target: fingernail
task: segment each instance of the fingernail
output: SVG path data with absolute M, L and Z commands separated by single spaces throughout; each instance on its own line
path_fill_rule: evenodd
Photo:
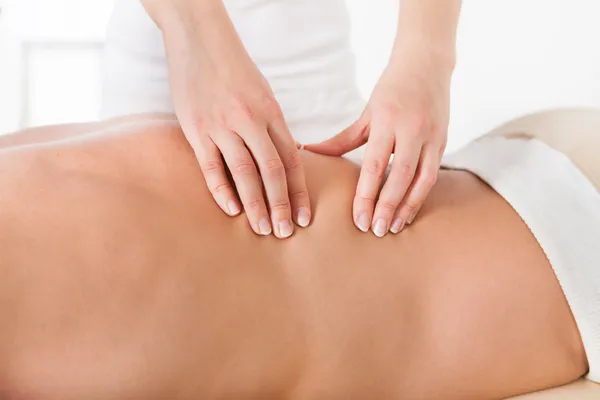
M 364 232 L 368 232 L 370 224 L 370 219 L 366 212 L 362 212 L 364 213 L 361 213 L 357 221 L 358 228 L 362 231 Z
M 403 229 L 404 225 L 404 223 L 402 219 L 400 218 L 396 218 L 392 224 L 390 230 L 393 234 L 397 234 L 398 233 Z
M 232 200 L 229 200 L 227 204 L 228 210 L 231 215 L 236 215 L 240 213 L 240 208 L 236 202 Z
M 377 237 L 384 237 L 387 232 L 387 224 L 385 220 L 383 219 L 378 219 L 376 223 L 375 224 L 373 231 Z
M 310 221 L 310 211 L 307 207 L 302 207 L 298 209 L 297 213 L 296 218 L 298 225 L 302 227 L 306 227 L 309 225 Z
M 283 220 L 279 222 L 279 233 L 281 238 L 286 238 L 292 235 L 293 231 L 293 228 L 290 220 Z
M 263 217 L 259 222 L 259 231 L 261 235 L 270 235 L 272 231 L 271 225 L 266 217 Z

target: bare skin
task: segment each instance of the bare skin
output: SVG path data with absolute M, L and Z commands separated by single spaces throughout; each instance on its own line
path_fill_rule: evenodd
M 102 125 L 111 129 L 88 134 L 99 126 L 46 128 L 0 141 L 0 289 L 0 399 L 24 399 L 496 399 L 568 383 L 582 376 L 587 370 L 585 354 L 571 312 L 545 256 L 523 222 L 500 196 L 468 172 L 442 171 L 416 222 L 402 234 L 379 239 L 355 229 L 351 217 L 353 196 L 360 169 L 349 161 L 302 152 L 315 217 L 311 226 L 286 241 L 254 235 L 243 217 L 231 219 L 218 208 L 205 186 L 194 155 L 180 129 L 170 122 L 156 122 L 135 127 L 122 121 Z

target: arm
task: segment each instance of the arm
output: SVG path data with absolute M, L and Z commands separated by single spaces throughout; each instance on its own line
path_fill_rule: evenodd
M 396 40 L 390 61 L 374 90 L 367 106 L 358 121 L 332 139 L 317 145 L 305 146 L 309 150 L 328 155 L 341 155 L 367 143 L 366 151 L 353 205 L 353 215 L 356 226 L 366 233 L 370 228 L 378 236 L 385 236 L 388 232 L 399 233 L 408 224 L 412 222 L 436 181 L 441 158 L 445 148 L 449 118 L 450 81 L 455 62 L 455 40 L 461 1 L 457 0 L 404 0 L 401 6 Z M 395 154 L 387 182 L 382 186 L 384 175 L 392 153 Z
M 440 66 L 441 71 L 451 74 L 454 68 L 456 56 L 456 36 L 461 4 L 461 0 L 405 0 L 401 2 L 397 34 L 392 55 L 392 63 L 396 59 L 402 59 L 406 61 L 407 51 L 417 53 L 421 58 L 425 56 Z
M 233 62 L 239 62 L 239 55 L 248 55 L 235 29 L 221 0 L 170 0 L 166 1 L 156 0 L 142 0 L 145 9 L 162 31 L 167 43 L 193 33 L 196 44 L 200 46 L 200 62 L 209 63 L 213 68 L 218 65 L 219 69 L 231 67 Z
M 168 64 L 173 105 L 186 137 L 196 155 L 208 187 L 217 203 L 223 211 L 232 216 L 239 214 L 243 205 L 252 228 L 257 234 L 268 235 L 273 231 L 278 238 L 288 238 L 294 231 L 292 219 L 301 227 L 308 226 L 311 217 L 310 204 L 301 159 L 278 103 L 270 87 L 246 51 L 221 0 L 144 0 L 144 6 L 163 33 Z M 228 179 L 227 168 L 231 173 L 233 183 Z

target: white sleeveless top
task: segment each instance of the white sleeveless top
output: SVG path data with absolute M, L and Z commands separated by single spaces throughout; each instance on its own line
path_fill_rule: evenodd
M 355 83 L 355 62 L 350 43 L 350 30 L 349 17 L 344 0 L 223 0 L 228 12 L 248 52 L 270 84 L 281 106 L 292 133 L 298 141 L 305 143 L 323 140 L 349 125 L 360 116 L 365 103 Z M 103 117 L 107 117 L 140 112 L 173 112 L 168 87 L 168 74 L 162 37 L 161 33 L 138 0 L 118 0 L 108 28 L 103 75 Z

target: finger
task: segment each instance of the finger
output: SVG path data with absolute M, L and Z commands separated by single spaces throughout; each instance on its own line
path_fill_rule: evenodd
M 370 229 L 375 203 L 392 151 L 394 143 L 394 137 L 392 133 L 379 129 L 374 130 L 368 141 L 366 151 L 361 170 L 356 193 L 353 204 L 353 216 L 355 224 L 361 231 L 366 232 Z
M 251 227 L 257 234 L 264 235 L 268 235 L 272 233 L 271 225 L 262 190 L 255 162 L 243 141 L 238 135 L 232 132 L 221 132 L 215 135 L 212 139 L 221 151 L 234 181 L 239 195 Z
M 412 223 L 425 200 L 437 180 L 439 169 L 439 151 L 434 147 L 430 145 L 426 145 L 422 149 L 418 167 L 412 184 L 409 188 L 405 197 L 402 201 L 399 207 L 392 225 L 392 232 L 397 233 L 402 229 L 396 229 L 399 225 Z
M 202 135 L 197 140 L 198 148 L 195 152 L 209 190 L 216 202 L 223 211 L 231 216 L 237 215 L 241 212 L 241 208 L 235 192 L 227 173 L 221 154 L 220 150 L 208 136 Z
M 269 132 L 273 142 L 280 156 L 285 169 L 289 197 L 294 220 L 300 227 L 307 227 L 310 223 L 312 214 L 310 201 L 302 158 L 299 151 L 285 122 L 282 118 L 272 122 Z
M 390 174 L 382 189 L 376 205 L 373 221 L 373 232 L 379 237 L 385 236 L 392 225 L 393 218 L 395 213 L 411 184 L 415 175 L 421 151 L 421 141 L 417 135 L 411 135 L 401 135 L 396 141 L 394 158 L 392 162 Z
M 365 116 L 360 119 L 338 134 L 323 142 L 316 144 L 305 145 L 304 148 L 309 151 L 323 155 L 334 156 L 341 156 L 367 143 L 369 135 L 368 128 L 368 122 Z
M 278 238 L 286 238 L 292 235 L 294 228 L 291 217 L 291 211 L 285 167 L 273 142 L 266 129 L 252 124 L 248 124 L 244 128 L 240 128 L 240 135 L 256 161 L 264 187 L 268 203 L 272 223 L 275 234 Z M 291 140 L 291 147 L 296 153 L 295 143 Z

